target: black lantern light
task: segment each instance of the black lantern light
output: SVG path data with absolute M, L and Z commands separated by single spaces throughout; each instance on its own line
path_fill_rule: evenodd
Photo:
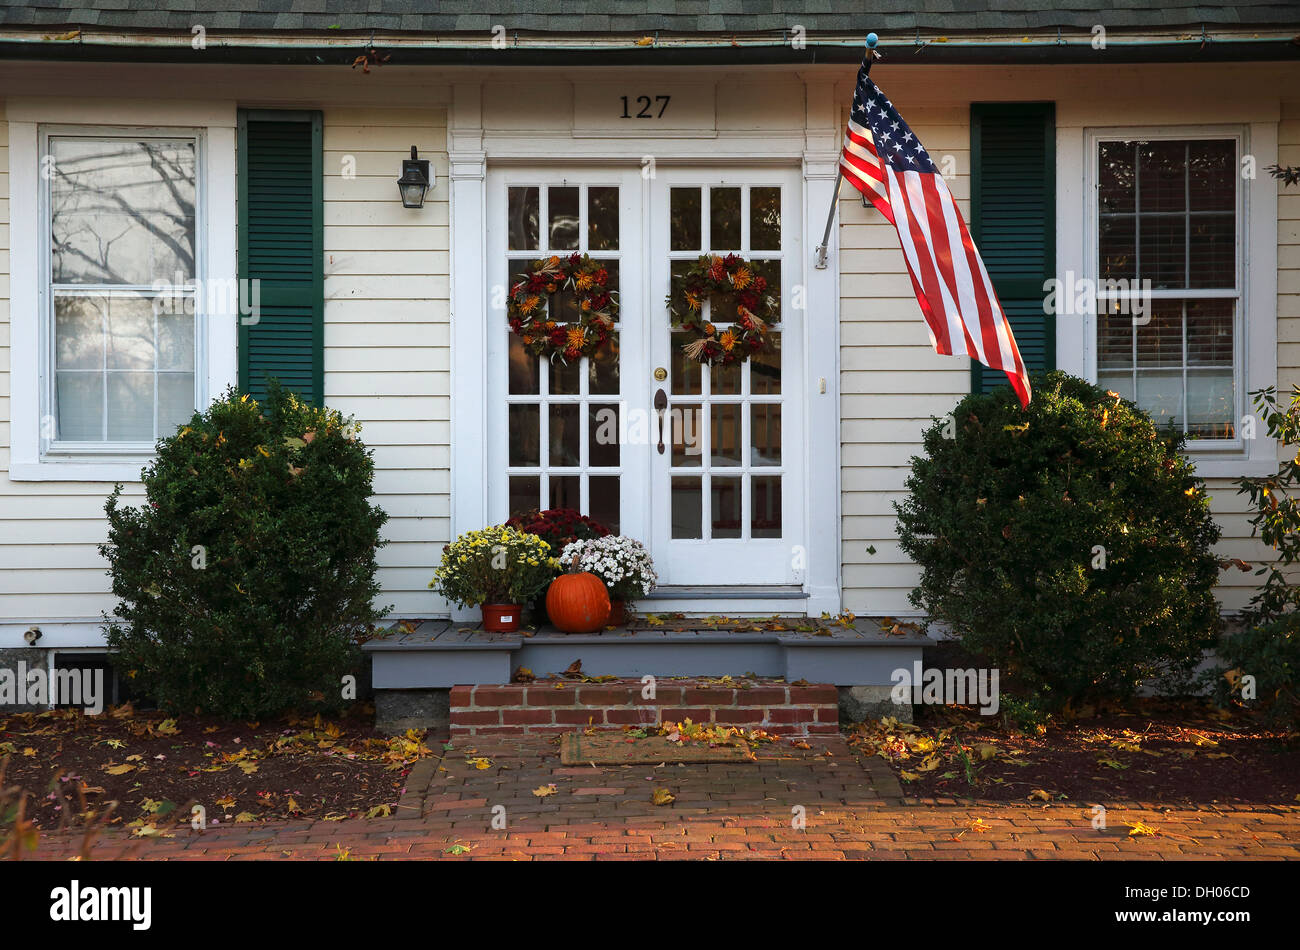
M 402 203 L 405 208 L 421 208 L 430 185 L 430 162 L 418 158 L 417 148 L 412 145 L 410 159 L 403 159 L 401 176 L 397 181 Z

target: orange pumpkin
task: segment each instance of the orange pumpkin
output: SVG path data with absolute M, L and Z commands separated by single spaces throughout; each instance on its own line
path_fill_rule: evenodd
M 551 621 L 560 631 L 568 633 L 590 633 L 601 629 L 609 619 L 611 606 L 606 587 L 600 578 L 589 572 L 562 574 L 552 581 L 546 594 L 546 609 Z

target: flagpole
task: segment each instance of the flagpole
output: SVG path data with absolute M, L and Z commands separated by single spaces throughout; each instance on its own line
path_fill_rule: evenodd
M 828 266 L 827 257 L 828 245 L 838 200 L 839 189 L 843 174 L 842 169 L 837 159 L 837 174 L 830 204 L 822 242 L 816 249 L 815 269 L 824 269 Z M 866 37 L 866 51 L 863 65 L 867 74 L 877 55 L 876 48 L 878 41 L 877 33 L 871 32 Z

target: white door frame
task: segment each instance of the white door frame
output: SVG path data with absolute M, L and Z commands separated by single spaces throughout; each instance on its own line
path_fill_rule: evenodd
M 834 78 L 805 76 L 805 134 L 764 140 L 764 158 L 801 164 L 803 184 L 803 281 L 807 311 L 804 322 L 805 456 L 804 510 L 807 533 L 806 611 L 838 613 L 842 602 L 841 573 L 838 229 L 832 229 L 828 269 L 814 269 L 812 255 L 834 193 L 842 117 L 836 103 Z M 487 344 L 489 323 L 504 323 L 504 312 L 489 307 L 487 266 L 486 209 L 487 153 L 483 125 L 483 87 L 480 81 L 453 83 L 448 132 L 451 347 L 451 487 L 449 537 L 487 525 L 489 471 L 487 444 Z M 700 143 L 674 142 L 673 155 L 658 162 L 661 168 L 676 160 L 684 164 L 753 164 L 754 143 L 738 135 L 733 143 L 725 135 Z M 546 162 L 592 154 L 592 138 L 572 136 L 564 155 L 556 155 L 555 141 L 540 147 L 518 134 L 510 136 L 509 145 L 493 146 L 493 160 Z M 601 158 L 641 167 L 648 146 L 644 140 L 606 140 L 600 141 Z M 455 619 L 471 619 L 473 611 L 451 608 Z

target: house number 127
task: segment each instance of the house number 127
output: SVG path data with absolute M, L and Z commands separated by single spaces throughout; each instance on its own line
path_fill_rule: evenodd
M 659 118 L 663 116 L 671 97 L 667 95 L 659 95 L 652 97 L 643 95 L 635 97 L 622 96 L 623 111 L 621 118 L 627 119 L 632 118 L 646 119 Z M 655 103 L 659 103 L 657 114 L 652 112 Z M 631 112 L 632 107 L 638 109 L 635 113 Z

